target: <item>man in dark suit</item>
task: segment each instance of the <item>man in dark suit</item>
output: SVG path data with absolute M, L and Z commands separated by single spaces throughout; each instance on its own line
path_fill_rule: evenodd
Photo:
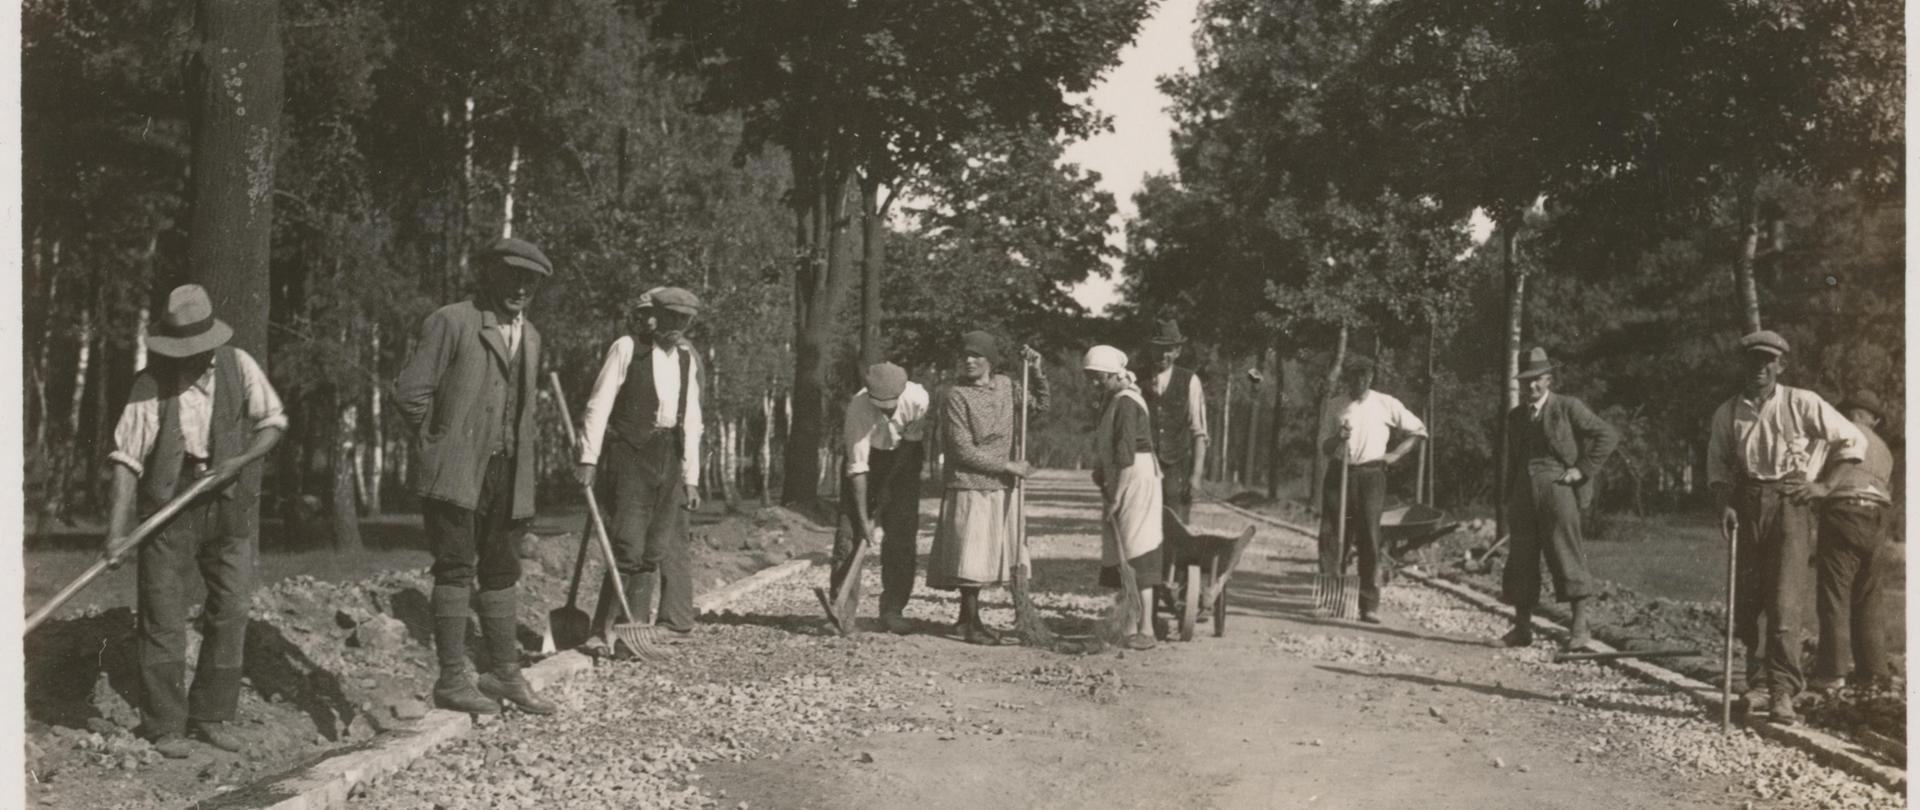
M 1544 348 L 1531 349 L 1516 378 L 1528 385 L 1530 399 L 1508 413 L 1509 481 L 1514 482 L 1507 492 L 1511 534 L 1511 553 L 1503 575 L 1503 600 L 1515 608 L 1514 628 L 1502 638 L 1509 647 L 1532 644 L 1531 617 L 1540 596 L 1540 562 L 1545 558 L 1558 600 L 1570 602 L 1573 616 L 1568 649 L 1580 649 L 1592 643 L 1584 604 L 1595 588 L 1582 551 L 1581 509 L 1591 504 L 1594 488 L 1591 482 L 1618 444 L 1618 432 L 1579 399 L 1551 392 L 1555 369 Z
M 520 671 L 516 589 L 521 570 L 511 531 L 534 517 L 535 411 L 541 335 L 524 314 L 539 281 L 552 274 L 550 261 L 533 244 L 509 238 L 495 241 L 478 258 L 477 290 L 471 299 L 440 308 L 426 319 L 418 345 L 395 383 L 395 397 L 402 415 L 417 436 L 418 461 L 411 470 L 412 488 L 420 496 L 432 554 L 434 637 L 440 672 L 433 692 L 436 706 L 478 714 L 499 713 L 502 699 L 530 713 L 551 714 L 557 706 L 537 695 Z M 472 601 L 476 605 L 490 669 L 473 679 L 464 648 Z

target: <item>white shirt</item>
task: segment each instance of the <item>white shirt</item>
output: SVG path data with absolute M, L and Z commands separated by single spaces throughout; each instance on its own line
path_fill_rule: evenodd
M 1196 438 L 1208 436 L 1207 413 L 1204 391 L 1198 374 L 1190 375 L 1186 396 L 1191 435 Z M 1152 390 L 1158 395 L 1164 395 L 1166 388 L 1170 385 L 1173 368 L 1169 367 L 1158 372 L 1151 380 Z
M 870 450 L 894 450 L 903 442 L 924 440 L 930 401 L 929 393 L 918 383 L 908 382 L 898 399 L 894 412 L 890 416 L 873 404 L 864 388 L 856 393 L 848 403 L 843 423 L 842 438 L 846 446 L 846 474 L 850 476 L 869 472 Z
M 1860 430 L 1816 393 L 1777 384 L 1770 398 L 1759 402 L 1749 400 L 1743 393 L 1730 398 L 1717 409 L 1711 423 L 1707 463 L 1708 483 L 1733 483 L 1736 476 L 1765 481 L 1780 481 L 1797 472 L 1803 472 L 1810 481 L 1818 476 L 1825 462 L 1832 459 L 1860 461 L 1865 458 L 1866 441 Z
M 137 383 L 134 396 L 124 408 L 114 432 L 115 449 L 109 456 L 110 460 L 127 466 L 137 476 L 144 473 L 144 461 L 152 449 L 159 431 L 159 399 L 155 396 L 146 396 Z M 205 459 L 210 458 L 210 428 L 217 377 L 215 365 L 210 363 L 204 373 L 177 397 L 177 407 L 184 449 L 187 455 Z M 256 361 L 245 351 L 235 347 L 234 354 L 245 389 L 245 408 L 257 431 L 269 428 L 285 428 L 288 422 L 280 399 Z
M 524 318 L 518 313 L 510 320 L 500 320 L 496 325 L 501 331 L 508 350 L 507 355 L 509 359 L 516 357 L 523 330 Z
M 1540 420 L 1544 411 L 1544 407 L 1552 393 L 1548 392 L 1530 403 L 1529 418 L 1534 421 Z
M 1327 411 L 1320 432 L 1321 445 L 1326 439 L 1339 437 L 1342 423 L 1351 425 L 1352 430 L 1348 446 L 1348 463 L 1354 465 L 1382 460 L 1388 451 L 1392 431 L 1396 429 L 1407 434 L 1424 437 L 1428 434 L 1424 423 L 1393 396 L 1369 389 L 1361 400 L 1352 400 L 1343 395 L 1337 396 Z
M 683 432 L 682 472 L 685 484 L 699 483 L 701 438 L 703 431 L 699 366 L 686 345 L 665 351 L 649 340 L 655 389 L 658 403 L 655 420 L 655 427 L 671 428 L 676 426 L 679 392 L 679 375 L 682 362 L 695 362 L 689 370 L 686 421 Z M 632 360 L 635 342 L 632 337 L 623 336 L 612 343 L 593 386 L 583 419 L 583 428 L 580 438 L 579 463 L 597 464 L 610 415 Z

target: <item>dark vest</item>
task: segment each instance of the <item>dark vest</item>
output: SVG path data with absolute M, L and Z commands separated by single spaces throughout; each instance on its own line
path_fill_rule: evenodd
M 1518 421 L 1521 425 L 1518 435 L 1520 457 L 1528 466 L 1539 465 L 1564 468 L 1564 464 L 1555 453 L 1546 434 L 1544 418 L 1537 419 L 1529 417 L 1531 402 L 1520 405 Z
M 186 459 L 178 396 L 193 380 L 164 379 L 154 376 L 157 385 L 158 429 L 154 444 L 143 463 L 140 491 L 149 508 L 156 508 L 171 499 L 177 490 L 181 469 Z M 245 382 L 232 347 L 223 346 L 216 349 L 213 362 L 215 388 L 208 432 L 210 463 L 214 465 L 244 453 L 251 442 L 254 426 L 246 410 Z M 221 489 L 217 496 L 256 506 L 263 467 L 255 462 L 243 469 L 234 483 Z
M 658 429 L 655 424 L 660 401 L 653 380 L 653 343 L 648 339 L 635 338 L 634 355 L 628 367 L 627 374 L 610 413 L 607 430 L 611 436 L 636 450 L 641 449 L 648 437 Z M 679 389 L 673 447 L 677 458 L 682 452 L 689 391 L 690 372 L 694 362 L 692 354 L 684 349 L 675 349 L 682 358 L 679 374 Z
M 525 328 L 524 324 L 519 350 L 514 352 L 505 364 L 505 383 L 499 405 L 500 420 L 492 451 L 513 456 L 519 446 L 518 435 L 522 403 L 522 387 L 525 361 L 522 355 L 526 347 Z
M 1148 405 L 1154 444 L 1163 469 L 1183 475 L 1189 474 L 1193 453 L 1192 425 L 1188 405 L 1188 392 L 1194 376 L 1191 370 L 1175 366 L 1164 391 L 1154 392 L 1150 380 L 1139 388 Z

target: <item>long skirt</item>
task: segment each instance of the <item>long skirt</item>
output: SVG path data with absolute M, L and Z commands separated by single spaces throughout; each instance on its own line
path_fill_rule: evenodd
M 981 490 L 947 489 L 928 560 L 927 587 L 944 590 L 999 585 L 1008 579 L 1013 553 L 1007 508 L 1008 494 L 1006 490 Z
M 1103 520 L 1101 585 L 1117 588 L 1122 584 L 1118 567 L 1122 552 L 1135 574 L 1138 587 L 1145 588 L 1162 584 L 1163 494 L 1154 453 L 1136 453 L 1132 464 L 1119 470 L 1115 484 L 1114 502 L 1107 509 L 1115 514 L 1112 520 Z

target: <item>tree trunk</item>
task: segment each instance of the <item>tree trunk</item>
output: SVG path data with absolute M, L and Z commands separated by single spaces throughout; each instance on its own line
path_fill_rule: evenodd
M 1245 432 L 1245 454 L 1243 459 L 1246 483 L 1250 486 L 1258 486 L 1260 469 L 1260 440 L 1261 386 L 1257 384 L 1249 384 L 1249 411 Z M 1257 354 L 1253 361 L 1257 368 L 1261 358 Z
M 886 229 L 884 219 L 892 200 L 891 194 L 883 203 L 880 197 L 878 180 L 868 173 L 860 178 L 862 215 L 861 296 L 861 322 L 860 355 L 862 368 L 882 362 L 886 357 L 880 329 L 882 316 L 881 299 Z
M 369 437 L 367 483 L 365 506 L 370 515 L 379 515 L 383 513 L 381 492 L 384 480 L 386 433 L 382 410 L 382 387 L 377 384 L 369 387 L 368 413 L 369 417 Z M 372 359 L 372 366 L 377 372 L 381 367 L 381 357 L 380 324 L 376 321 L 369 325 L 369 355 Z
M 49 424 L 52 420 L 49 389 L 51 350 L 54 337 L 54 325 L 58 320 L 55 311 L 58 301 L 58 267 L 59 239 L 52 240 L 52 259 L 41 264 L 37 238 L 29 255 L 39 266 L 39 273 L 46 278 L 46 294 L 41 311 L 43 320 L 41 334 L 34 361 L 34 390 L 38 416 L 35 427 L 34 454 L 37 463 L 44 465 L 48 459 Z
M 516 141 L 511 148 L 511 155 L 509 160 L 503 204 L 503 221 L 501 233 L 502 238 L 512 238 L 515 215 L 515 194 L 521 161 L 520 145 Z
M 1277 336 L 1272 350 L 1271 375 L 1274 386 L 1274 401 L 1270 419 L 1269 439 L 1266 445 L 1268 449 L 1268 469 L 1267 492 L 1269 501 L 1279 501 L 1283 460 L 1280 446 L 1284 421 L 1285 368 L 1280 340 Z
M 1316 513 L 1320 511 L 1324 500 L 1324 480 L 1328 462 L 1321 444 L 1324 437 L 1319 434 L 1319 425 L 1325 424 L 1333 398 L 1336 394 L 1348 346 L 1349 330 L 1348 325 L 1342 324 L 1339 329 L 1333 358 L 1324 380 L 1317 422 L 1313 432 L 1312 445 L 1314 461 L 1311 488 L 1312 508 Z
M 1506 414 L 1520 404 L 1520 390 L 1517 378 L 1523 331 L 1526 274 L 1516 262 L 1515 248 L 1521 216 L 1517 213 L 1510 218 L 1513 224 L 1501 226 L 1503 275 L 1506 301 L 1506 319 L 1500 385 L 1503 393 L 1496 419 L 1498 441 L 1494 463 L 1496 474 L 1495 510 L 1497 535 L 1508 533 L 1508 516 L 1506 512 L 1506 494 L 1510 484 L 1507 460 L 1512 439 L 1507 428 Z
M 264 366 L 268 365 L 269 265 L 273 217 L 274 162 L 283 99 L 279 4 L 240 0 L 195 0 L 196 45 L 188 91 L 194 96 L 189 263 L 190 278 L 206 288 L 217 316 L 234 329 L 231 344 L 252 354 Z
M 341 396 L 350 402 L 337 412 L 331 467 L 333 471 L 332 492 L 333 550 L 337 553 L 356 553 L 363 549 L 356 496 L 354 465 L 358 408 L 349 397 Z
M 1742 308 L 1743 323 L 1746 333 L 1760 331 L 1762 325 L 1755 273 L 1755 263 L 1760 235 L 1760 221 L 1757 182 L 1746 182 L 1739 192 L 1739 222 L 1740 246 L 1735 269 L 1735 280 Z
M 1428 438 L 1419 446 L 1416 469 L 1416 501 L 1429 504 L 1435 502 L 1432 488 L 1431 463 L 1433 459 L 1430 453 L 1435 433 L 1435 361 L 1437 350 L 1437 324 L 1430 321 L 1427 345 L 1425 374 L 1426 402 L 1423 417 L 1428 429 Z
M 774 431 L 774 401 L 773 392 L 770 387 L 762 397 L 763 432 L 756 463 L 759 469 L 761 499 L 763 506 L 772 506 L 771 486 L 772 442 Z
M 740 434 L 743 419 L 735 417 L 723 420 L 722 479 L 723 495 L 730 507 L 737 508 L 741 498 L 739 483 Z
M 1224 481 L 1230 477 L 1232 468 L 1229 459 L 1232 453 L 1231 415 L 1233 399 L 1234 370 L 1230 361 L 1226 365 L 1225 380 L 1221 409 L 1219 449 L 1212 460 L 1216 473 L 1213 477 L 1217 480 Z
M 457 274 L 443 289 L 442 300 L 450 300 L 458 296 L 462 285 L 468 283 L 471 253 L 467 229 L 471 215 L 470 204 L 475 171 L 475 98 L 470 94 L 464 98 L 462 125 L 462 146 L 460 178 L 454 189 L 456 196 L 454 208 L 456 227 L 449 229 L 457 259 Z
M 782 502 L 789 505 L 810 503 L 818 498 L 817 486 L 821 473 L 822 423 L 828 359 L 839 304 L 850 283 L 846 246 L 846 199 L 851 178 L 848 173 L 827 168 L 810 184 L 798 187 L 818 190 L 809 199 L 809 211 L 803 212 L 802 237 L 811 241 L 802 244 L 805 265 L 796 269 L 796 305 L 795 366 L 785 458 Z M 804 162 L 796 161 L 795 173 L 805 182 Z

